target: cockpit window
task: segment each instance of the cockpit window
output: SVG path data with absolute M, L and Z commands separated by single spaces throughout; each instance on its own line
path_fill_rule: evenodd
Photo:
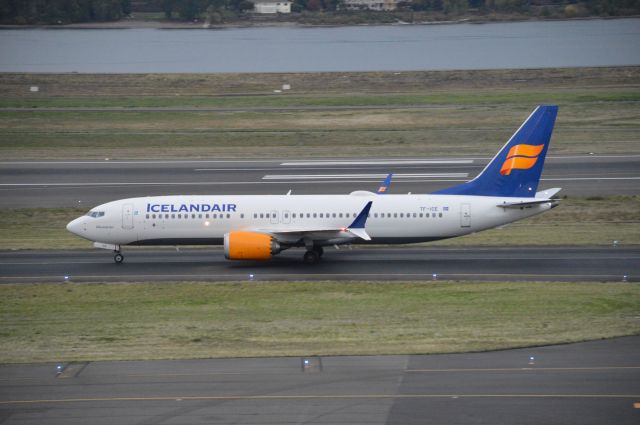
M 103 211 L 90 211 L 85 215 L 94 218 L 103 217 L 105 214 L 105 212 Z

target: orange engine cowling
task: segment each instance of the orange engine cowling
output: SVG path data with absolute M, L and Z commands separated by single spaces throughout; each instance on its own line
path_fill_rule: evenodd
M 224 251 L 226 259 L 235 260 L 267 260 L 272 258 L 272 256 L 280 252 L 281 248 L 278 242 L 270 235 L 260 233 L 239 231 L 235 231 L 224 234 Z

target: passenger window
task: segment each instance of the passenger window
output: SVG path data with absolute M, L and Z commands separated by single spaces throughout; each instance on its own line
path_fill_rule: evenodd
M 421 218 L 423 218 L 423 213 L 420 213 L 419 216 Z
M 196 218 L 196 214 L 192 214 L 192 219 L 195 219 Z
M 394 218 L 397 218 L 398 214 L 396 213 L 393 214 Z
M 417 216 L 417 214 L 415 213 L 413 213 L 413 218 L 416 218 Z
M 343 218 L 343 214 L 341 213 L 339 213 L 339 218 Z
M 257 217 L 257 213 L 254 213 L 253 216 L 254 219 L 258 218 Z
M 226 215 L 227 220 L 228 219 L 230 218 L 230 214 L 228 212 Z
M 153 213 L 152 218 L 155 219 L 156 217 L 155 213 L 154 215 Z
M 435 218 L 436 217 L 436 213 L 432 213 L 432 218 Z
M 240 218 L 243 219 L 244 219 L 244 215 L 245 214 L 241 213 Z
M 296 213 L 292 213 L 292 218 L 295 219 L 296 217 Z
M 261 219 L 264 218 L 264 214 L 262 213 L 260 213 L 260 217 Z
M 374 213 L 374 218 L 377 218 L 378 217 L 378 213 Z
M 174 219 L 175 219 L 175 214 L 171 214 L 171 218 Z
M 320 213 L 319 216 L 321 218 L 323 218 L 323 213 Z
M 182 217 L 182 215 L 180 214 L 178 214 L 178 219 L 181 219 Z
M 317 213 L 313 213 L 313 218 L 316 218 L 317 217 Z
M 165 219 L 169 219 L 169 214 L 165 214 Z
M 149 219 L 149 214 L 146 214 L 146 217 L 144 218 Z
M 441 213 L 439 213 L 439 217 L 442 218 L 443 214 Z
M 332 213 L 332 217 L 335 218 L 336 218 L 336 213 Z

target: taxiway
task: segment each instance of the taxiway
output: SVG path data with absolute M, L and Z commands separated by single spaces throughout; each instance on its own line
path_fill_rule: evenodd
M 152 249 L 126 248 L 123 252 L 126 258 L 124 264 L 115 264 L 111 252 L 101 250 L 48 251 L 0 251 L 0 283 L 31 282 L 63 282 L 207 281 L 339 280 L 383 281 L 412 280 L 422 281 L 449 280 L 543 281 L 625 281 L 632 282 L 640 280 L 637 267 L 640 262 L 640 247 L 546 247 L 473 247 L 457 248 L 435 247 L 370 247 L 354 246 L 353 249 L 327 249 L 321 263 L 311 266 L 302 263 L 302 249 L 290 249 L 266 262 L 236 262 L 225 260 L 222 249 Z
M 4 424 L 92 425 L 191 424 L 403 424 L 530 424 L 565 425 L 638 424 L 640 416 L 640 336 L 573 344 L 469 354 L 394 356 L 282 358 L 122 362 L 96 362 L 0 366 L 0 421 Z

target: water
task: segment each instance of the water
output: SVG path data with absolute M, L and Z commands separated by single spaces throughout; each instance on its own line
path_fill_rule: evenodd
M 102 29 L 36 29 L 0 30 L 0 72 L 82 72 L 86 73 L 207 72 L 275 72 L 440 70 L 447 69 L 486 69 L 640 65 L 640 19 L 631 19 L 440 25 L 414 25 L 300 28 L 237 28 L 216 30 Z

